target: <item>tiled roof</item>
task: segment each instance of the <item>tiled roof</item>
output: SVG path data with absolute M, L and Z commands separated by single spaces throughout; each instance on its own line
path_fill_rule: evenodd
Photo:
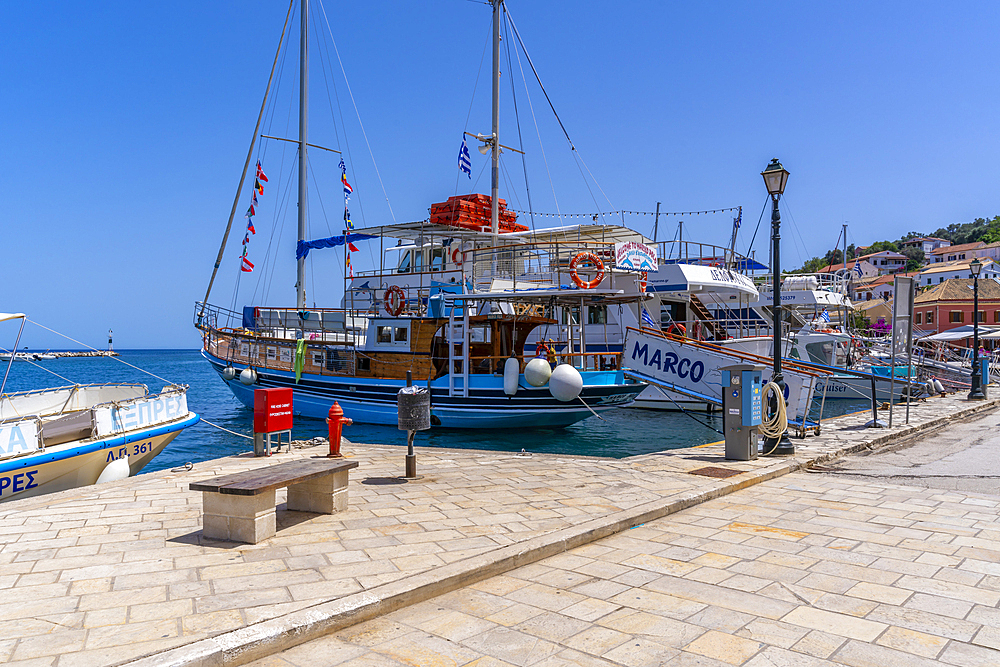
M 984 247 L 985 243 L 980 242 L 949 246 L 936 249 L 931 251 L 931 254 L 937 255 L 941 254 L 945 254 L 957 251 L 961 251 L 977 249 Z
M 915 303 L 927 303 L 939 301 L 973 301 L 973 295 L 972 285 L 974 281 L 970 279 L 949 279 L 935 285 L 916 297 Z M 991 279 L 980 279 L 979 284 L 979 301 L 1000 301 L 1000 283 Z
M 886 250 L 868 254 L 861 256 L 859 259 L 865 260 L 870 257 L 882 256 L 887 258 L 896 259 L 901 259 L 905 260 L 908 259 L 905 255 L 892 251 Z
M 924 268 L 920 273 L 925 274 L 948 272 L 967 269 L 973 260 L 971 258 L 964 260 L 956 260 L 948 262 L 931 264 Z M 980 258 L 980 262 L 987 266 L 995 262 L 990 258 Z

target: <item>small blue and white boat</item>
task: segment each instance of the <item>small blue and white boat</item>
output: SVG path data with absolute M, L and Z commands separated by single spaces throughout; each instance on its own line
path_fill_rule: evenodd
M 84 384 L 3 394 L 12 359 L 8 361 L 7 370 L 0 385 L 0 502 L 126 478 L 137 474 L 184 429 L 197 423 L 200 417 L 187 408 L 185 385 L 167 385 L 159 394 L 151 394 L 145 385 L 126 383 L 104 384 Z M 0 314 L 0 321 L 21 318 L 23 327 L 24 314 Z

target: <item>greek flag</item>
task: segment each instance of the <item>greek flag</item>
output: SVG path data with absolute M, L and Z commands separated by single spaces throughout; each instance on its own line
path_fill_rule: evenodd
M 650 328 L 659 329 L 659 325 L 654 321 L 652 317 L 645 308 L 646 307 L 641 307 L 641 315 L 642 323 Z
M 862 269 L 860 266 L 860 261 L 856 261 L 855 267 L 854 268 L 854 272 L 859 276 L 857 277 L 862 277 L 863 273 L 862 274 Z
M 829 321 L 830 323 L 830 316 L 827 308 L 823 308 L 825 309 L 820 313 L 819 317 L 824 321 L 828 323 Z
M 458 165 L 461 171 L 466 173 L 471 180 L 471 163 L 470 156 L 465 139 L 463 138 L 458 159 Z

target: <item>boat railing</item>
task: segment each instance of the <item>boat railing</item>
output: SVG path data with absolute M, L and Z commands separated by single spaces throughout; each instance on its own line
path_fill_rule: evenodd
M 850 294 L 851 273 L 809 273 L 783 274 L 781 278 L 781 286 L 782 292 L 807 290 L 816 291 L 825 291 L 840 294 L 846 296 Z M 771 276 L 761 277 L 758 289 L 761 294 L 773 292 L 773 281 Z
M 292 338 L 286 341 L 273 339 L 260 339 L 240 334 L 219 334 L 209 333 L 205 341 L 206 350 L 215 357 L 226 361 L 233 366 L 251 366 L 255 368 L 294 372 L 297 341 Z M 303 372 L 318 375 L 353 375 L 358 368 L 364 370 L 370 367 L 370 359 L 356 349 L 353 344 L 340 343 L 331 345 L 328 341 L 318 338 L 312 340 L 306 339 L 303 361 Z M 358 357 L 362 358 L 359 365 Z
M 555 363 L 567 363 L 582 371 L 596 371 L 617 370 L 621 369 L 621 362 L 622 352 L 577 352 L 557 351 L 553 350 L 552 359 Z M 469 374 L 502 374 L 508 356 L 486 356 L 470 355 Z M 534 356 L 529 354 L 516 355 L 520 362 L 522 373 L 525 366 Z M 462 374 L 462 359 L 452 361 L 454 365 L 452 372 L 456 374 Z
M 660 264 L 668 264 L 675 263 L 725 267 L 740 273 L 747 273 L 759 267 L 754 259 L 736 252 L 729 248 L 695 241 L 672 240 L 658 242 L 658 260 Z
M 658 330 L 699 341 L 719 342 L 735 339 L 772 336 L 772 327 L 771 323 L 758 319 L 718 319 L 712 320 L 691 319 L 663 321 Z M 782 336 L 787 335 L 790 331 L 789 323 L 782 323 Z
M 242 314 L 223 308 L 195 303 L 195 326 L 203 330 L 207 338 L 214 335 L 233 335 L 295 341 L 300 338 L 333 343 L 354 344 L 357 335 L 364 333 L 371 311 L 327 308 L 310 308 L 301 310 L 293 308 L 248 307 Z

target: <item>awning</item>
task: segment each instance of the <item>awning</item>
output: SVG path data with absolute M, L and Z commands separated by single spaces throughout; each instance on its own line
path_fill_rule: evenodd
M 962 340 L 973 338 L 974 334 L 974 330 L 973 325 L 966 325 L 921 338 L 920 341 L 929 341 L 942 342 Z M 990 327 L 983 325 L 979 325 L 979 338 L 1000 338 L 1000 329 Z
M 296 259 L 304 259 L 308 254 L 310 249 L 316 249 L 334 247 L 343 245 L 347 242 L 352 242 L 371 239 L 376 237 L 372 235 L 357 233 L 351 233 L 346 235 L 342 235 L 308 241 L 299 241 L 296 250 Z

